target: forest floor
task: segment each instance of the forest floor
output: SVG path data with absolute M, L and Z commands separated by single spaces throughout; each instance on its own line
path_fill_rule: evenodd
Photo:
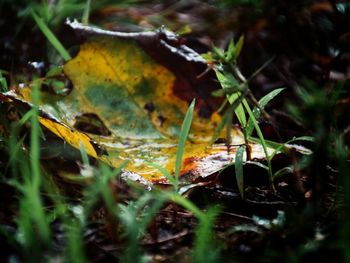
M 0 3 L 0 211 L 0 255 L 8 262 L 266 262 L 350 262 L 350 171 L 349 154 L 350 132 L 350 28 L 350 5 L 345 1 L 298 1 L 293 3 L 262 1 L 148 1 L 122 2 L 117 5 L 109 1 L 76 1 L 69 4 L 64 0 L 23 5 L 22 1 L 4 1 Z M 240 149 L 230 144 L 231 136 L 216 138 L 215 143 L 225 145 L 225 152 L 236 151 L 236 164 L 231 163 L 203 178 L 188 160 L 197 160 L 196 152 L 183 146 L 185 153 L 173 152 L 184 159 L 183 169 L 190 169 L 185 173 L 174 163 L 174 175 L 179 168 L 180 182 L 168 178 L 165 170 L 163 179 L 145 184 L 118 175 L 129 166 L 105 164 L 113 158 L 109 150 L 91 143 L 92 138 L 108 138 L 110 126 L 94 116 L 85 114 L 73 128 L 50 117 L 46 107 L 37 108 L 35 90 L 28 99 L 18 91 L 22 87 L 34 87 L 39 82 L 40 94 L 54 94 L 53 98 L 38 94 L 42 99 L 65 98 L 73 89 L 65 58 L 40 25 L 40 21 L 47 25 L 67 50 L 67 57 L 77 58 L 82 37 L 65 23 L 67 17 L 107 30 L 125 32 L 159 31 L 163 27 L 178 34 L 176 38 L 165 41 L 177 51 L 170 55 L 160 51 L 161 38 L 151 44 L 138 40 L 145 52 L 175 75 L 177 86 L 186 87 L 169 99 L 189 103 L 197 97 L 193 118 L 213 114 L 200 105 L 213 105 L 215 112 L 225 100 L 227 110 L 234 104 L 223 84 L 233 76 L 239 87 L 248 87 L 240 100 L 248 103 L 243 113 L 252 127 L 250 143 L 265 145 L 279 153 L 262 158 L 249 158 L 249 146 L 243 147 L 248 158 L 237 162 Z M 207 94 L 214 94 L 208 84 L 194 96 L 192 90 L 197 76 L 192 77 L 193 63 L 177 63 L 181 44 L 208 58 L 208 73 L 201 71 L 210 84 L 221 88 L 214 99 L 207 99 Z M 239 113 L 228 110 L 219 117 L 226 120 L 225 125 L 246 135 L 248 127 Z M 174 115 L 157 118 L 162 123 L 157 129 L 161 132 Z M 82 150 L 72 136 L 91 139 Z M 232 43 L 238 57 L 227 59 Z M 150 117 L 158 97 L 155 102 L 144 106 Z M 186 141 L 187 135 L 182 128 L 178 145 Z M 181 125 L 185 128 L 191 111 L 191 105 Z M 223 80 L 212 70 L 216 67 L 222 69 Z M 250 106 L 258 111 L 256 119 L 249 114 Z M 273 94 L 262 107 L 261 99 L 268 94 Z M 207 162 L 202 171 L 211 171 Z M 46 126 L 41 119 L 51 123 Z M 99 107 L 96 113 L 104 113 Z

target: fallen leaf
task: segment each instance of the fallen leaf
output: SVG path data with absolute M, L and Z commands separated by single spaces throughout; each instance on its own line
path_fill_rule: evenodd
M 242 134 L 239 130 L 232 129 L 232 144 L 229 151 L 225 144 L 208 145 L 221 118 L 215 111 L 217 99 L 210 97 L 211 92 L 219 86 L 212 72 L 201 78 L 197 78 L 207 67 L 206 62 L 195 52 L 186 46 L 173 34 L 163 30 L 156 32 L 130 33 L 112 32 L 85 26 L 71 21 L 70 26 L 85 39 L 77 56 L 65 64 L 63 68 L 64 74 L 73 84 L 71 91 L 63 95 L 42 91 L 40 107 L 41 112 L 40 123 L 72 146 L 79 149 L 81 143 L 88 154 L 116 167 L 126 160 L 130 161 L 125 172 L 127 177 L 138 180 L 145 180 L 152 183 L 166 183 L 167 179 L 148 163 L 155 163 L 166 168 L 170 173 L 174 173 L 178 137 L 182 121 L 189 104 L 195 97 L 197 101 L 188 142 L 186 145 L 181 172 L 182 180 L 186 182 L 192 182 L 199 177 L 205 177 L 220 170 L 225 166 L 234 161 L 237 148 L 244 142 Z M 30 86 L 5 93 L 6 98 L 30 104 Z M 264 153 L 260 145 L 252 143 L 252 158 L 265 158 Z M 102 152 L 96 151 L 96 147 L 104 148 Z

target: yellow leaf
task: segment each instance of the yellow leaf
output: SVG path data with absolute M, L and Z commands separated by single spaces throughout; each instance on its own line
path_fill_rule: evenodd
M 172 46 L 156 34 L 152 41 L 142 41 L 137 37 L 121 37 L 111 32 L 99 31 L 81 45 L 78 55 L 64 65 L 64 73 L 74 86 L 66 95 L 54 94 L 43 91 L 40 104 L 41 111 L 55 118 L 40 117 L 40 123 L 78 150 L 82 143 L 89 155 L 116 167 L 126 160 L 130 161 L 126 168 L 130 174 L 136 174 L 153 183 L 166 182 L 166 178 L 148 163 L 155 163 L 166 168 L 170 173 L 174 173 L 177 145 L 177 140 L 182 122 L 190 101 L 195 97 L 198 101 L 194 114 L 189 139 L 186 145 L 181 172 L 182 181 L 192 182 L 199 177 L 204 177 L 218 171 L 234 160 L 237 147 L 245 141 L 240 131 L 232 129 L 232 145 L 229 152 L 225 144 L 208 145 L 221 118 L 213 109 L 213 100 L 208 94 L 219 84 L 213 79 L 196 80 L 200 72 L 193 69 L 207 67 L 200 59 L 193 59 L 197 55 L 182 45 Z M 30 103 L 30 87 L 18 89 L 16 93 L 7 94 L 8 97 Z M 265 158 L 260 145 L 252 144 L 252 158 Z M 152 54 L 162 47 L 160 54 L 170 60 L 163 65 Z M 97 154 L 96 144 L 105 149 L 105 154 Z M 169 53 L 164 53 L 164 47 L 168 48 Z M 175 60 L 178 64 L 168 63 Z M 189 58 L 183 55 L 185 50 Z M 152 46 L 146 48 L 145 43 Z
M 97 158 L 97 154 L 93 146 L 92 141 L 90 137 L 83 133 L 70 128 L 65 125 L 61 123 L 59 123 L 47 118 L 39 117 L 39 122 L 48 129 L 59 137 L 62 138 L 68 143 L 74 147 L 78 149 L 80 148 L 80 145 L 83 145 L 85 149 L 86 153 L 93 157 Z

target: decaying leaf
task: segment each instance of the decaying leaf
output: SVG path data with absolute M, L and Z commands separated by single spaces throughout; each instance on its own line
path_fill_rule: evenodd
M 221 169 L 235 159 L 235 152 L 244 140 L 239 130 L 232 130 L 232 145 L 229 151 L 225 144 L 208 145 L 213 133 L 221 118 L 215 111 L 218 103 L 209 94 L 218 87 L 213 73 L 207 74 L 202 78 L 198 78 L 207 66 L 204 60 L 196 53 L 187 47 L 174 35 L 166 31 L 135 33 L 125 33 L 105 31 L 81 25 L 73 21 L 70 26 L 85 39 L 77 56 L 65 64 L 63 68 L 65 76 L 74 84 L 72 90 L 66 94 L 54 94 L 43 91 L 40 108 L 44 114 L 40 117 L 40 123 L 78 150 L 82 143 L 88 154 L 116 167 L 125 160 L 130 160 L 127 174 L 140 176 L 150 182 L 166 182 L 166 178 L 148 163 L 155 163 L 164 167 L 173 174 L 174 168 L 178 134 L 189 103 L 195 97 L 197 102 L 188 142 L 186 146 L 181 173 L 183 180 L 191 182 L 197 178 L 207 176 Z M 7 98 L 25 103 L 30 103 L 30 85 L 5 94 Z M 252 144 L 252 158 L 264 158 L 264 154 L 259 144 Z M 104 149 L 103 153 L 97 153 L 95 143 Z

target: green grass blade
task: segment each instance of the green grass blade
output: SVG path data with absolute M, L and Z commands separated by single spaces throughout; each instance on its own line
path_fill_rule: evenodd
M 290 143 L 296 141 L 305 141 L 314 142 L 315 140 L 315 138 L 311 136 L 299 136 L 301 137 L 297 137 L 293 138 L 286 143 Z
M 200 209 L 194 204 L 189 200 L 177 193 L 165 192 L 164 193 L 165 195 L 168 200 L 174 202 L 191 212 L 195 217 L 200 218 L 204 216 L 204 215 Z
M 144 232 L 147 228 L 158 211 L 159 211 L 166 200 L 164 196 L 165 195 L 159 194 L 157 195 L 152 193 L 153 201 L 150 206 L 148 203 L 146 206 L 147 207 L 147 211 L 143 214 L 141 223 L 140 221 L 138 224 L 140 228 L 140 232 Z
M 258 119 L 260 117 L 261 113 L 261 109 L 264 109 L 267 104 L 281 92 L 285 89 L 284 88 L 281 88 L 273 90 L 272 91 L 263 97 L 259 100 L 259 107 L 254 107 L 253 111 L 252 111 L 255 118 L 256 119 Z M 249 118 L 246 128 L 246 133 L 248 137 L 251 136 L 252 133 L 254 129 L 253 119 L 251 118 Z
M 263 70 L 275 59 L 275 56 L 272 57 L 268 60 L 261 66 L 255 71 L 254 72 L 251 76 L 249 76 L 248 81 L 248 82 L 254 78 Z
M 235 57 L 236 49 L 235 45 L 234 40 L 232 37 L 229 43 L 229 45 L 226 52 L 226 61 L 231 61 Z
M 79 148 L 82 160 L 84 165 L 89 165 L 89 158 L 86 151 L 85 147 L 83 143 L 80 143 L 80 148 Z
M 232 142 L 231 137 L 232 126 L 233 118 L 233 111 L 234 111 L 232 107 L 228 109 L 228 114 L 226 120 L 226 144 L 228 148 L 231 144 L 231 140 Z
M 39 188 L 40 184 L 41 175 L 40 168 L 40 141 L 39 143 L 40 135 L 40 125 L 38 121 L 39 110 L 38 106 L 40 98 L 39 84 L 38 81 L 34 81 L 32 87 L 32 101 L 33 105 L 32 109 L 32 113 L 30 117 L 31 126 L 30 143 L 30 155 L 31 167 L 33 183 L 34 187 Z
M 102 162 L 96 174 L 93 178 L 94 180 L 92 184 L 87 188 L 84 194 L 84 209 L 85 217 L 87 218 L 93 210 L 94 205 L 98 202 L 101 198 L 105 205 L 109 214 L 114 216 L 116 212 L 116 208 L 115 197 L 111 188 L 109 185 L 110 181 L 115 177 L 118 176 L 128 163 L 128 161 L 125 161 L 117 167 L 113 169 Z
M 45 211 L 42 203 L 40 190 L 42 182 L 42 175 L 40 167 L 40 133 L 41 135 L 40 125 L 38 119 L 38 105 L 40 97 L 39 88 L 39 83 L 35 82 L 32 86 L 33 88 L 32 93 L 33 113 L 30 121 L 31 125 L 30 146 L 30 152 L 31 174 L 31 183 L 27 187 L 28 190 L 27 195 L 28 201 L 31 205 L 33 220 L 38 224 L 43 241 L 49 241 L 50 237 L 50 231 L 48 223 L 46 219 Z
M 242 107 L 241 100 L 246 96 L 246 92 L 239 92 L 240 90 L 242 91 L 246 91 L 247 90 L 245 86 L 242 87 L 237 80 L 232 74 L 228 73 L 223 74 L 219 70 L 215 70 L 216 75 L 224 91 L 230 90 L 234 91 L 236 88 L 236 92 L 229 94 L 226 95 L 227 99 L 231 105 L 234 105 L 235 113 L 242 127 L 245 127 L 246 123 L 246 118 L 243 106 Z
M 157 194 L 157 192 L 146 192 L 138 198 L 137 201 L 131 201 L 126 204 L 118 204 L 118 213 L 116 214 L 123 226 L 123 234 L 126 240 L 126 246 L 124 250 L 121 258 L 121 262 L 145 262 L 143 250 L 140 244 L 140 239 L 145 232 L 148 226 L 159 210 L 162 206 L 165 200 L 166 200 L 166 196 L 161 193 Z
M 277 178 L 286 174 L 290 174 L 293 173 L 293 166 L 288 166 L 284 167 L 275 172 L 273 176 L 275 178 Z
M 115 177 L 118 176 L 128 163 L 128 161 L 125 161 L 116 168 L 112 169 L 106 165 L 101 165 L 100 169 L 99 173 L 100 171 L 101 178 L 98 184 L 100 194 L 109 213 L 113 215 L 114 214 L 116 210 L 115 197 L 113 193 L 111 188 L 109 186 L 110 181 Z
M 245 100 L 243 100 L 243 104 L 250 118 L 252 119 L 254 127 L 261 142 L 265 156 L 267 161 L 268 167 L 269 180 L 270 180 L 271 187 L 275 192 L 275 188 L 273 182 L 273 177 L 271 163 L 271 159 L 269 155 L 267 150 L 267 146 L 264 138 L 260 128 L 250 107 L 247 101 Z
M 215 220 L 220 210 L 218 207 L 211 207 L 206 211 L 205 216 L 200 218 L 199 223 L 196 229 L 196 232 L 192 258 L 192 262 L 201 263 L 213 263 L 218 261 L 219 252 L 215 243 L 214 236 L 214 231 L 213 231 Z
M 242 127 L 245 127 L 247 122 L 245 112 L 243 107 L 242 104 L 239 104 L 235 110 L 235 114 Z M 236 99 L 239 99 L 241 94 L 241 93 L 237 94 L 233 94 L 230 96 L 235 96 Z
M 172 176 L 168 170 L 167 170 L 163 167 L 154 163 L 148 162 L 147 161 L 147 165 L 151 166 L 159 170 L 169 181 L 174 187 L 174 189 L 177 193 L 178 189 L 179 179 L 183 156 L 186 142 L 190 129 L 192 121 L 194 108 L 195 104 L 195 100 L 193 100 L 188 109 L 185 116 L 184 120 L 182 124 L 180 133 L 179 137 L 179 141 L 177 150 L 175 168 L 175 177 Z M 217 135 L 221 131 L 225 124 L 225 122 L 221 122 L 219 129 L 217 129 Z M 214 133 L 214 135 L 212 139 L 216 138 Z
M 240 194 L 242 199 L 244 198 L 244 183 L 243 164 L 244 160 L 243 159 L 245 150 L 245 146 L 241 145 L 237 150 L 235 158 L 235 172 L 236 180 Z
M 184 151 L 185 145 L 190 129 L 192 121 L 194 108 L 195 104 L 195 98 L 191 103 L 186 113 L 184 120 L 182 124 L 180 133 L 179 137 L 179 141 L 177 149 L 176 157 L 175 170 L 175 178 L 176 182 L 175 187 L 175 191 L 179 190 L 178 189 L 178 185 L 181 167 L 182 167 L 182 162 Z
M 238 81 L 236 79 L 232 74 L 225 72 L 224 71 L 224 75 L 220 70 L 216 69 L 215 71 L 218 81 L 219 79 L 220 84 L 224 91 L 228 90 L 231 94 L 232 93 L 239 91 L 240 85 Z
M 26 164 L 27 161 L 20 155 L 17 157 L 21 159 L 20 166 L 20 171 L 23 181 L 22 186 L 23 192 L 20 201 L 20 215 L 18 221 L 20 231 L 26 235 L 29 239 L 27 245 L 29 249 L 37 246 L 38 240 L 44 244 L 49 244 L 51 235 L 48 221 L 45 213 L 45 209 L 42 202 L 41 195 L 42 175 L 40 167 L 40 125 L 38 119 L 39 112 L 38 105 L 40 98 L 40 82 L 37 80 L 32 83 L 32 91 L 31 96 L 33 105 L 31 110 L 30 119 L 31 130 L 30 135 L 30 147 L 29 151 L 30 155 L 28 166 Z M 28 236 L 33 232 L 33 225 L 37 226 L 38 234 L 39 239 L 35 240 Z
M 224 51 L 221 50 L 221 49 L 214 46 L 212 50 L 215 55 L 220 59 L 224 60 L 225 59 L 225 55 Z
M 167 192 L 162 192 L 168 200 L 177 204 L 181 206 L 190 212 L 199 220 L 199 224 L 196 230 L 196 237 L 194 245 L 193 258 L 193 262 L 217 262 L 217 252 L 214 246 L 212 229 L 213 229 L 215 219 L 219 211 L 219 207 L 209 208 L 205 213 L 200 210 L 196 205 L 189 200 L 177 193 Z M 207 253 L 211 251 L 210 255 Z
M 268 171 L 269 168 L 267 168 L 269 167 L 259 162 L 255 161 L 246 161 L 246 164 L 252 164 L 265 170 Z
M 10 150 L 9 158 L 7 166 L 7 168 L 11 166 L 12 170 L 13 177 L 17 177 L 18 173 L 14 171 L 18 171 L 18 167 L 16 163 L 20 158 L 21 160 L 20 155 L 22 153 L 24 138 L 18 138 L 19 134 L 20 127 L 13 127 L 11 130 L 11 135 L 9 139 L 8 140 L 8 146 Z
M 53 46 L 63 58 L 66 62 L 67 61 L 71 59 L 71 57 L 68 52 L 56 37 L 52 32 L 41 18 L 33 11 L 31 12 L 32 16 L 36 23 L 39 28 Z
M 241 113 L 241 112 L 243 109 L 241 103 L 242 101 L 245 97 L 247 93 L 245 92 L 246 93 L 241 93 L 238 98 L 238 99 L 235 100 L 229 109 L 227 109 L 222 117 L 220 122 L 217 127 L 216 127 L 213 135 L 211 139 L 210 144 L 213 144 L 218 138 L 222 130 L 225 126 L 225 123 L 227 126 L 228 119 L 231 118 L 232 120 L 232 110 L 234 110 L 237 117 L 237 119 L 239 115 L 241 120 L 240 122 L 242 126 L 242 122 L 243 124 L 245 119 L 245 114 L 243 118 L 243 116 Z M 239 106 L 241 110 L 237 111 L 237 109 Z M 230 129 L 231 131 L 231 126 Z
M 89 18 L 91 6 L 91 0 L 86 0 L 86 2 L 83 15 L 82 19 L 82 23 L 86 25 L 89 24 Z
M 310 154 L 311 152 L 308 148 L 300 146 L 301 145 L 288 145 L 291 143 L 297 141 L 303 141 L 314 142 L 314 138 L 310 136 L 300 136 L 302 137 L 297 137 L 290 140 L 284 143 L 281 143 L 268 140 L 264 140 L 266 145 L 270 148 L 274 150 L 274 152 L 270 154 L 270 159 L 272 159 L 278 152 L 282 152 L 286 154 L 288 154 L 288 153 L 293 146 L 297 146 L 298 151 L 305 154 Z M 262 144 L 260 138 L 249 137 L 250 140 L 254 142 Z
M 242 50 L 244 43 L 244 36 L 242 36 L 244 35 L 240 36 L 239 40 L 237 41 L 235 49 L 235 53 L 234 60 L 238 60 L 237 59 L 239 56 Z
M 8 87 L 7 82 L 5 77 L 3 77 L 2 70 L 0 70 L 0 90 L 1 92 L 5 92 L 8 91 Z
M 66 223 L 65 228 L 66 236 L 67 240 L 66 251 L 67 255 L 66 256 L 68 261 L 74 263 L 84 263 L 88 262 L 84 252 L 84 242 L 83 238 L 84 236 L 82 227 L 80 223 L 77 219 L 71 219 Z

